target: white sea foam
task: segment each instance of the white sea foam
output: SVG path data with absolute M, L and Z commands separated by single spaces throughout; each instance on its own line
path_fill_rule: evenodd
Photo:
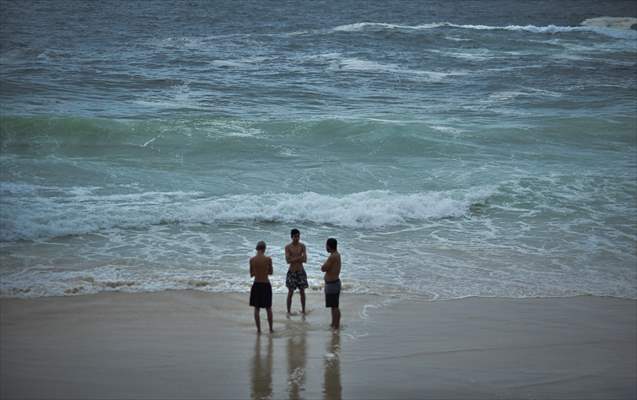
M 247 57 L 232 59 L 225 59 L 215 60 L 211 62 L 212 65 L 222 67 L 229 67 L 239 69 L 251 69 L 258 68 L 260 63 L 262 63 L 270 59 L 267 57 Z
M 356 58 L 351 58 L 345 57 L 333 60 L 331 64 L 330 69 L 334 71 L 358 71 L 380 73 L 401 74 L 419 78 L 434 82 L 440 81 L 448 77 L 452 76 L 465 75 L 464 71 L 455 71 L 445 72 L 418 70 L 406 68 L 392 63 L 381 63 L 373 61 Z
M 224 67 L 241 68 L 246 66 L 246 63 L 239 60 L 215 60 L 211 62 L 213 66 Z
M 401 25 L 385 23 L 363 22 L 358 23 L 343 25 L 333 28 L 333 31 L 339 32 L 357 32 L 362 31 L 368 29 L 375 29 L 379 30 L 386 29 L 418 29 L 418 26 Z
M 245 273 L 237 273 L 238 270 L 244 272 L 244 265 L 238 265 L 228 271 L 221 271 L 213 267 L 201 268 L 161 267 L 138 264 L 133 266 L 121 265 L 108 265 L 78 270 L 70 270 L 54 265 L 27 268 L 11 273 L 3 272 L 0 276 L 0 297 L 19 297 L 24 298 L 48 296 L 67 296 L 91 294 L 102 292 L 152 292 L 168 290 L 196 290 L 210 292 L 249 292 L 252 281 Z M 348 278 L 347 283 L 343 285 L 343 291 L 349 293 L 378 294 L 388 294 L 385 287 L 365 281 Z M 288 289 L 285 285 L 285 270 L 278 270 L 271 278 L 273 293 L 287 293 Z M 309 270 L 308 275 L 309 291 L 319 292 L 323 290 L 323 280 L 320 272 Z M 398 293 L 400 288 L 395 288 L 393 292 Z M 279 266 L 281 261 L 277 260 Z
M 343 25 L 333 28 L 332 32 L 354 32 L 384 30 L 399 30 L 412 31 L 427 30 L 441 28 L 450 28 L 480 30 L 491 30 L 524 31 L 534 33 L 544 33 L 551 34 L 571 32 L 593 32 L 602 35 L 623 39 L 633 39 L 637 38 L 637 31 L 630 30 L 630 26 L 635 25 L 635 18 L 621 18 L 615 19 L 608 17 L 590 19 L 583 21 L 581 26 L 562 26 L 550 25 L 546 26 L 524 25 L 526 26 L 518 25 L 494 26 L 486 25 L 456 24 L 448 22 L 443 22 L 415 25 L 405 25 L 385 23 L 365 22 Z
M 198 37 L 170 37 L 159 39 L 156 38 L 149 41 L 149 43 L 154 46 L 162 48 L 185 48 L 194 50 L 201 49 L 212 46 L 214 40 L 220 38 L 215 36 L 200 36 Z
M 425 256 L 415 249 L 410 257 L 421 257 L 414 263 L 391 265 L 391 269 L 375 268 L 373 277 L 361 272 L 360 268 L 365 265 L 361 259 L 347 258 L 347 273 L 342 276 L 344 293 L 383 294 L 387 302 L 365 306 L 359 317 L 368 319 L 375 309 L 381 307 L 389 301 L 407 297 L 432 300 L 439 300 L 469 297 L 558 297 L 590 294 L 634 298 L 637 294 L 634 284 L 635 272 L 628 270 L 607 280 L 599 279 L 605 272 L 583 269 L 573 276 L 570 271 L 570 262 L 563 264 L 558 255 L 546 250 L 542 257 L 548 264 L 543 268 L 528 265 L 525 259 L 534 255 L 533 251 L 520 246 L 518 259 L 513 262 L 516 268 L 506 268 L 492 260 L 495 254 L 505 254 L 497 251 L 487 257 L 492 261 L 486 265 L 481 253 L 470 259 L 445 257 L 444 252 Z M 251 282 L 245 271 L 246 254 L 241 263 L 223 271 L 214 266 L 178 267 L 171 265 L 146 265 L 142 259 L 128 265 L 109 265 L 90 267 L 84 261 L 82 270 L 70 270 L 55 264 L 30 267 L 7 273 L 0 273 L 0 297 L 29 297 L 83 295 L 104 292 L 148 292 L 189 289 L 210 292 L 249 292 Z M 323 284 L 319 271 L 309 264 L 308 273 L 309 291 L 322 292 Z M 271 280 L 274 293 L 286 293 L 285 280 L 285 269 L 278 268 Z M 607 246 L 607 243 L 596 243 L 592 237 L 589 246 Z M 174 264 L 180 261 L 173 255 L 167 264 Z M 275 261 L 277 266 L 283 265 L 282 256 Z M 181 257 L 189 255 L 181 251 Z
M 200 104 L 199 105 L 198 94 L 190 89 L 189 83 L 186 82 L 182 84 L 173 86 L 168 90 L 162 91 L 160 95 L 148 96 L 143 99 L 135 100 L 133 101 L 136 105 L 173 109 L 180 109 L 184 108 L 197 109 L 208 109 Z
M 599 27 L 628 30 L 632 28 L 632 26 L 637 25 L 637 18 L 631 17 L 599 17 L 587 19 L 580 24 L 586 26 Z
M 154 137 L 150 139 L 140 146 L 141 147 L 146 147 L 150 144 L 151 144 L 159 137 L 157 136 Z
M 489 99 L 500 101 L 505 101 L 521 97 L 548 98 L 558 98 L 562 96 L 562 94 L 554 91 L 545 90 L 533 88 L 524 87 L 520 87 L 519 90 L 515 90 L 501 91 L 495 92 L 489 95 Z
M 457 135 L 463 133 L 461 132 L 465 132 L 461 129 L 449 126 L 435 125 L 430 127 L 437 131 L 453 135 Z
M 461 42 L 470 41 L 473 39 L 461 38 L 450 36 L 446 36 L 445 39 L 452 41 Z
M 500 55 L 495 54 L 491 51 L 487 49 L 478 49 L 462 51 L 458 51 L 440 50 L 431 49 L 427 51 L 445 56 L 446 56 L 473 61 L 481 61 L 492 60 Z
M 139 216 L 141 204 L 155 218 L 162 207 L 176 215 L 232 221 L 231 226 L 215 227 L 154 225 L 142 230 L 105 230 L 94 236 L 37 241 L 32 243 L 1 243 L 0 261 L 6 267 L 0 273 L 0 297 L 27 297 L 86 294 L 107 291 L 141 292 L 174 289 L 191 289 L 215 292 L 248 292 L 250 283 L 244 267 L 256 237 L 265 237 L 276 267 L 272 282 L 275 293 L 286 293 L 284 262 L 280 235 L 281 225 L 254 224 L 263 210 L 275 221 L 284 221 L 277 213 L 291 213 L 291 220 L 308 222 L 313 218 L 341 218 L 339 227 L 302 223 L 312 261 L 307 267 L 311 291 L 321 291 L 322 282 L 317 260 L 321 250 L 315 239 L 336 231 L 343 237 L 344 291 L 354 293 L 381 294 L 392 298 L 410 296 L 435 300 L 474 296 L 506 297 L 567 296 L 588 294 L 635 298 L 636 294 L 634 263 L 634 230 L 629 229 L 630 218 L 621 230 L 605 225 L 596 213 L 607 214 L 603 208 L 612 206 L 614 215 L 633 215 L 631 204 L 613 205 L 612 199 L 596 209 L 576 211 L 583 199 L 587 205 L 607 196 L 608 182 L 598 182 L 600 189 L 590 189 L 590 182 L 572 181 L 569 176 L 550 175 L 502 182 L 496 190 L 478 187 L 462 191 L 403 194 L 388 192 L 364 192 L 338 196 L 322 196 L 314 193 L 247 195 L 213 198 L 190 192 L 146 193 L 106 196 L 119 201 L 120 207 L 103 207 L 119 218 Z M 20 192 L 27 198 L 45 192 L 72 208 L 101 201 L 100 188 L 74 188 L 66 195 L 58 188 L 4 184 L 3 200 Z M 390 214 L 397 219 L 404 214 L 417 215 L 419 219 L 381 229 L 348 229 L 348 212 L 361 215 Z M 467 216 L 473 199 L 488 205 L 485 214 L 476 218 L 447 218 L 454 215 Z M 458 207 L 441 212 L 427 203 L 446 203 L 458 201 Z M 552 217 L 557 213 L 569 216 L 544 226 L 536 221 Z M 541 235 L 542 228 L 554 231 L 549 239 Z M 81 217 L 73 216 L 73 223 L 82 223 Z M 368 306 L 361 317 L 372 315 Z M 572 272 L 574 261 L 578 271 Z
M 204 197 L 198 192 L 149 192 L 133 194 L 102 195 L 73 191 L 44 196 L 31 196 L 25 187 L 13 187 L 2 183 L 2 191 L 10 192 L 12 196 L 4 196 L 0 217 L 4 228 L 1 233 L 0 239 L 6 241 L 89 233 L 114 228 L 145 227 L 158 224 L 175 223 L 202 223 L 211 224 L 247 221 L 303 222 L 338 226 L 376 229 L 382 227 L 432 219 L 460 217 L 466 214 L 474 202 L 483 200 L 493 192 L 493 188 L 481 187 L 463 191 L 427 192 L 404 194 L 385 191 L 371 191 L 342 195 L 328 195 L 309 192 L 297 194 L 284 193 L 251 195 L 237 195 L 222 197 Z
M 249 289 L 250 282 L 244 276 L 234 275 L 211 269 L 207 270 L 192 270 L 174 269 L 169 271 L 163 270 L 150 270 L 142 268 L 127 268 L 120 266 L 109 265 L 101 267 L 72 271 L 53 268 L 36 270 L 32 269 L 22 271 L 11 274 L 5 274 L 0 282 L 0 297 L 32 297 L 92 294 L 107 291 L 142 292 L 152 292 L 166 290 L 193 289 L 216 292 L 239 291 L 245 291 Z
M 429 71 L 410 68 L 397 64 L 380 62 L 353 57 L 349 57 L 340 53 L 324 53 L 311 56 L 303 57 L 303 59 L 314 62 L 320 62 L 328 65 L 328 70 L 337 72 L 344 71 L 358 71 L 374 73 L 383 73 L 409 76 L 413 79 L 424 80 L 434 82 L 438 82 L 450 77 L 466 75 L 466 71 L 459 70 L 447 71 Z
M 234 120 L 209 120 L 198 122 L 194 130 L 198 132 L 203 132 L 208 138 L 231 137 L 257 137 L 263 134 L 262 130 L 256 127 L 250 121 Z M 188 132 L 187 128 L 184 132 Z

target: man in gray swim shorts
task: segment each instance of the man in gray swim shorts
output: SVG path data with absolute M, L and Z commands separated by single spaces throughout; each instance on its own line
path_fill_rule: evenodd
M 341 315 L 339 307 L 339 301 L 341 286 L 340 276 L 341 266 L 341 260 L 340 255 L 337 250 L 337 240 L 333 238 L 329 238 L 326 243 L 326 250 L 330 254 L 324 264 L 322 265 L 321 270 L 325 273 L 324 277 L 325 283 L 325 295 L 326 307 L 331 309 L 332 318 L 331 327 L 334 329 L 339 329 L 340 325 L 340 319 Z

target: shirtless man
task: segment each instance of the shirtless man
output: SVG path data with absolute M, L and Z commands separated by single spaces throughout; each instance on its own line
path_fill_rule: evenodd
M 285 253 L 286 261 L 289 265 L 289 269 L 286 278 L 286 287 L 288 288 L 287 305 L 287 310 L 288 316 L 291 312 L 291 306 L 293 293 L 295 289 L 299 288 L 301 303 L 302 313 L 305 314 L 305 288 L 308 288 L 307 276 L 303 266 L 303 263 L 307 262 L 306 246 L 300 242 L 300 233 L 298 229 L 292 229 L 291 234 L 292 242 L 285 246 Z
M 333 238 L 329 238 L 326 242 L 326 250 L 330 254 L 320 270 L 325 273 L 324 277 L 325 283 L 325 292 L 326 308 L 331 308 L 331 315 L 332 319 L 331 326 L 334 329 L 339 329 L 341 315 L 339 307 L 339 300 L 341 288 L 340 274 L 341 268 L 341 257 L 337 250 L 337 240 Z
M 250 259 L 250 276 L 255 278 L 251 289 L 250 296 L 250 306 L 254 306 L 254 317 L 258 333 L 261 333 L 260 318 L 260 308 L 266 308 L 268 322 L 270 332 L 273 333 L 273 320 L 271 307 L 272 303 L 272 288 L 268 276 L 273 274 L 272 258 L 265 256 L 266 245 L 264 241 L 259 241 L 256 246 L 256 255 Z

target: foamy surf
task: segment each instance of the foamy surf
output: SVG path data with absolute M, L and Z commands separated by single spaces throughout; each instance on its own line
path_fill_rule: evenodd
M 590 32 L 615 38 L 626 39 L 633 39 L 637 38 L 637 31 L 631 30 L 631 27 L 637 23 L 637 18 L 621 18 L 601 17 L 588 19 L 582 22 L 580 26 L 570 26 L 548 25 L 544 26 L 528 25 L 507 25 L 497 26 L 487 25 L 457 24 L 449 22 L 439 22 L 416 25 L 406 25 L 386 23 L 370 22 L 363 22 L 338 26 L 332 29 L 333 32 L 355 32 L 392 30 L 413 31 L 419 31 L 436 29 L 441 28 L 449 28 L 473 30 L 488 30 L 519 31 L 542 34 L 553 34 L 575 32 Z
M 584 26 L 599 27 L 628 30 L 633 28 L 633 26 L 637 25 L 637 18 L 631 17 L 598 17 L 585 20 L 580 24 Z
M 349 58 L 345 57 L 332 60 L 330 70 L 338 72 L 341 71 L 353 71 L 374 72 L 394 74 L 402 74 L 433 82 L 439 82 L 448 77 L 467 74 L 465 72 L 459 71 L 448 71 L 444 72 L 420 70 L 405 68 L 396 64 L 388 63 L 380 63 L 372 61 L 355 58 Z
M 224 224 L 240 222 L 267 222 L 328 225 L 343 227 L 373 229 L 432 219 L 457 218 L 467 214 L 473 203 L 483 201 L 494 191 L 491 187 L 479 188 L 462 191 L 410 193 L 404 194 L 385 191 L 371 191 L 341 195 L 329 195 L 310 192 L 297 194 L 281 193 L 254 195 L 234 195 L 223 197 L 204 197 L 201 192 L 150 192 L 134 194 L 101 195 L 94 193 L 99 189 L 91 188 L 80 191 L 76 189 L 66 192 L 61 188 L 50 188 L 2 183 L 0 191 L 13 195 L 6 198 L 0 217 L 3 222 L 2 241 L 29 240 L 40 238 L 92 233 L 115 228 L 125 229 L 142 228 L 154 225 L 183 223 L 196 224 Z M 49 197 L 32 196 L 49 191 Z

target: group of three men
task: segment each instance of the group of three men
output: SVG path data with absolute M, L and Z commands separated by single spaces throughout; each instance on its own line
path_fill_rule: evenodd
M 257 331 L 261 333 L 260 322 L 260 308 L 266 308 L 269 327 L 272 333 L 272 289 L 268 276 L 273 274 L 272 259 L 265 255 L 266 245 L 264 241 L 259 241 L 256 246 L 256 255 L 250 259 L 250 274 L 254 279 L 250 295 L 250 305 L 254 307 L 254 315 Z M 299 288 L 302 313 L 305 314 L 305 290 L 308 286 L 306 273 L 302 264 L 307 262 L 307 252 L 304 244 L 300 242 L 300 233 L 298 229 L 291 229 L 291 236 L 292 242 L 285 246 L 286 262 L 290 265 L 286 278 L 286 285 L 288 289 L 287 304 L 287 314 L 291 314 L 291 306 L 294 289 Z M 332 320 L 330 325 L 334 329 L 339 329 L 340 321 L 339 299 L 341 284 L 339 277 L 341 268 L 341 262 L 340 255 L 337 250 L 337 239 L 329 238 L 326 242 L 326 249 L 329 254 L 328 258 L 322 266 L 321 271 L 325 273 L 325 295 L 326 307 L 331 309 Z

